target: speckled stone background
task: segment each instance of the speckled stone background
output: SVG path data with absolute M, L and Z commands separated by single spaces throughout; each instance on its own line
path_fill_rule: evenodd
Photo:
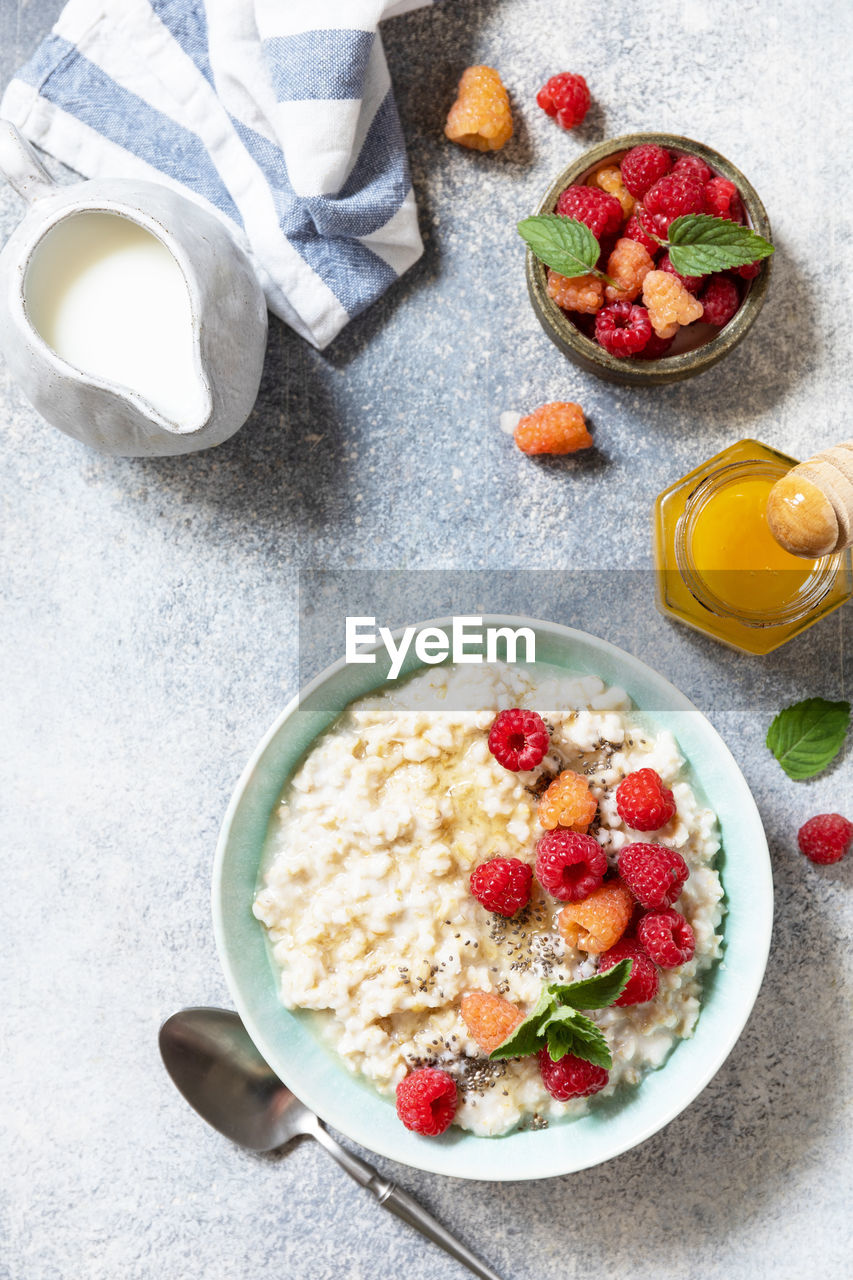
M 211 851 L 230 790 L 255 742 L 297 686 L 299 568 L 648 569 L 650 504 L 658 489 L 728 443 L 749 434 L 801 456 L 850 432 L 849 202 L 839 198 L 853 94 L 844 63 L 853 35 L 853 11 L 845 1 L 761 5 L 735 0 L 624 3 L 448 0 L 444 7 L 389 22 L 384 36 L 407 135 L 427 248 L 424 259 L 391 294 L 321 356 L 274 322 L 260 402 L 247 428 L 216 452 L 157 462 L 103 459 L 44 425 L 0 369 L 2 411 L 3 813 L 0 1276 L 24 1279 L 155 1277 L 461 1280 L 463 1270 L 373 1205 L 320 1150 L 305 1144 L 278 1158 L 248 1156 L 204 1126 L 176 1094 L 159 1065 L 157 1025 L 179 1005 L 228 1002 L 214 949 L 208 903 Z M 773 851 L 777 917 L 768 975 L 749 1025 L 724 1068 L 694 1105 L 663 1132 L 610 1164 L 563 1180 L 496 1187 L 441 1179 L 378 1161 L 510 1280 L 683 1276 L 687 1280 L 850 1274 L 850 914 L 852 863 L 816 870 L 795 851 L 795 829 L 815 811 L 852 809 L 850 753 L 814 783 L 789 783 L 761 744 L 776 707 L 813 692 L 850 696 L 850 609 L 838 613 L 770 659 L 742 658 L 656 616 L 647 591 L 610 619 L 573 606 L 564 573 L 480 579 L 475 602 L 424 577 L 423 614 L 476 607 L 528 611 L 604 632 L 685 688 L 726 737 L 759 801 Z M 694 382 L 643 393 L 603 385 L 569 367 L 540 331 L 526 303 L 520 246 L 511 227 L 584 144 L 638 127 L 678 131 L 712 143 L 751 176 L 771 214 L 778 250 L 770 299 L 750 339 L 722 366 Z M 483 60 L 499 67 L 516 101 L 517 137 L 499 157 L 463 153 L 441 139 L 442 115 L 462 67 Z M 578 398 L 588 410 L 598 448 L 576 461 L 525 461 L 496 426 L 500 412 L 554 398 Z M 586 72 L 597 101 L 583 129 L 567 137 L 532 105 L 544 76 L 564 68 Z M 59 10 L 58 0 L 0 0 L 0 80 L 28 56 Z M 21 214 L 15 195 L 0 189 L 0 239 Z

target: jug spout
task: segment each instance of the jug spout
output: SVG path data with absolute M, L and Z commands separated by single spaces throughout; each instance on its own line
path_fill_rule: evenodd
M 20 196 L 31 203 L 54 190 L 57 185 L 46 170 L 33 149 L 11 122 L 0 118 L 0 173 Z

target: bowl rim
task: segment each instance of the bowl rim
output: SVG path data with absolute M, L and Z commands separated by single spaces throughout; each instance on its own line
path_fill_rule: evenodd
M 602 376 L 639 385 L 652 385 L 684 379 L 705 371 L 722 359 L 741 342 L 755 321 L 764 303 L 769 284 L 773 256 L 763 259 L 759 273 L 752 281 L 736 314 L 715 338 L 690 351 L 649 361 L 613 356 L 579 330 L 546 292 L 546 268 L 528 247 L 525 258 L 526 280 L 534 312 L 548 335 L 567 356 Z M 604 140 L 577 157 L 554 179 L 535 210 L 536 214 L 552 213 L 563 190 L 602 162 L 636 146 L 651 144 L 696 155 L 738 187 L 752 229 L 768 240 L 773 239 L 767 211 L 756 190 L 741 171 L 719 152 L 706 144 L 679 135 L 656 132 L 627 134 Z
M 773 919 L 773 883 L 768 846 L 756 804 L 733 755 L 705 716 L 684 694 L 646 663 L 600 637 L 559 624 L 515 615 L 491 614 L 482 616 L 483 626 L 529 626 L 568 651 L 579 648 L 632 677 L 620 685 L 638 684 L 662 696 L 667 710 L 648 713 L 663 728 L 668 716 L 685 716 L 675 737 L 695 776 L 698 771 L 683 743 L 687 737 L 693 749 L 711 748 L 724 787 L 714 805 L 724 837 L 723 808 L 731 818 L 736 805 L 738 832 L 752 856 L 748 923 L 740 927 L 750 938 L 743 958 L 747 968 L 730 978 L 732 902 L 728 901 L 723 955 L 710 972 L 715 989 L 722 982 L 735 1003 L 720 1014 L 706 994 L 693 1036 L 676 1043 L 660 1069 L 650 1071 L 628 1094 L 621 1090 L 609 1103 L 578 1118 L 557 1121 L 544 1131 L 517 1132 L 498 1137 L 482 1137 L 453 1127 L 439 1139 L 424 1138 L 407 1131 L 397 1120 L 391 1101 L 348 1070 L 344 1062 L 320 1044 L 300 1018 L 281 1004 L 262 926 L 253 916 L 250 903 L 234 893 L 228 875 L 235 830 L 245 805 L 258 802 L 258 772 L 286 726 L 309 698 L 320 696 L 347 670 L 359 690 L 322 707 L 332 713 L 297 753 L 277 787 L 275 798 L 308 750 L 352 701 L 381 689 L 387 682 L 380 660 L 375 666 L 348 666 L 342 656 L 324 669 L 293 697 L 257 744 L 232 793 L 217 840 L 212 879 L 212 911 L 217 950 L 231 997 L 255 1045 L 278 1075 L 322 1120 L 374 1153 L 429 1172 L 483 1181 L 519 1181 L 564 1175 L 597 1165 L 635 1147 L 660 1130 L 696 1099 L 726 1060 L 745 1026 L 758 994 L 768 959 Z M 236 969 L 246 966 L 239 932 L 247 924 L 264 946 L 267 985 L 275 993 L 272 1005 L 246 990 Z M 263 834 L 252 857 L 256 885 L 262 848 L 275 800 L 263 811 Z M 686 1069 L 698 1043 L 709 1052 L 695 1073 Z M 673 1063 L 681 1050 L 680 1088 L 673 1088 Z M 444 616 L 417 625 L 449 628 L 452 620 Z M 394 1120 L 385 1133 L 381 1122 L 390 1114 Z M 584 670 L 565 661 L 566 673 Z M 298 1050 L 307 1050 L 309 1061 L 301 1062 Z M 727 873 L 723 870 L 724 892 L 728 900 Z M 583 1133 L 583 1142 L 566 1141 Z M 639 714 L 645 710 L 631 695 Z M 723 840 L 722 859 L 729 857 Z

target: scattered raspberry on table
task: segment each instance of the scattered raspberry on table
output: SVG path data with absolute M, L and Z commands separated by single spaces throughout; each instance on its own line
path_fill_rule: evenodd
M 439 1136 L 451 1125 L 456 1111 L 458 1099 L 456 1084 L 449 1074 L 436 1068 L 424 1067 L 413 1071 L 397 1085 L 396 1094 L 397 1114 L 407 1129 L 426 1136 Z
M 608 1083 L 609 1075 L 607 1070 L 570 1053 L 565 1055 L 557 1061 L 553 1060 L 547 1048 L 543 1047 L 538 1054 L 539 1069 L 546 1089 L 557 1101 L 566 1101 L 570 1099 L 590 1096 L 600 1091 Z
M 520 420 L 514 431 L 515 443 L 521 451 L 530 455 L 543 454 L 565 455 L 593 446 L 593 440 L 587 429 L 581 406 L 571 402 L 554 402 L 542 406 Z
M 597 841 L 591 836 L 562 828 L 546 831 L 537 844 L 535 870 L 536 880 L 552 895 L 562 901 L 576 901 L 584 899 L 600 887 L 608 867 L 606 855 Z
M 472 894 L 487 910 L 508 918 L 514 915 L 529 903 L 533 871 L 529 865 L 516 858 L 495 858 L 477 866 L 471 874 L 469 883 Z
M 661 910 L 670 906 L 676 901 L 689 874 L 688 868 L 682 856 L 676 851 L 661 845 L 636 843 L 623 846 L 617 860 L 620 876 L 640 905 L 650 910 Z
M 499 713 L 490 730 L 488 741 L 489 749 L 498 762 L 511 771 L 529 771 L 539 765 L 547 753 L 550 741 L 548 729 L 543 720 L 536 712 L 520 708 L 510 708 Z
M 628 958 L 632 959 L 632 970 L 628 981 L 622 993 L 613 1005 L 620 1007 L 625 1007 L 636 1004 L 645 1003 L 654 998 L 658 989 L 658 972 L 655 964 L 641 943 L 636 938 L 623 938 L 601 956 L 599 963 L 599 971 L 603 972 L 611 968 L 624 959 Z
M 467 68 L 461 77 L 457 98 L 449 112 L 444 132 L 449 139 L 464 147 L 481 151 L 500 150 L 513 135 L 513 124 L 508 94 L 497 71 L 491 67 L 479 65 Z
M 649 913 L 642 917 L 637 926 L 637 936 L 653 961 L 662 968 L 674 968 L 686 963 L 693 958 L 695 951 L 695 940 L 692 928 L 683 916 L 672 908 L 667 908 L 661 911 Z
M 587 83 L 583 75 L 572 73 L 562 73 L 551 77 L 536 95 L 536 101 L 546 114 L 555 119 L 564 129 L 569 130 L 580 124 L 585 117 L 590 106 L 591 98 Z
M 676 813 L 676 806 L 672 790 L 665 787 L 659 774 L 650 767 L 630 772 L 619 784 L 616 791 L 616 805 L 618 814 L 626 824 L 634 830 L 646 832 L 658 830 L 667 824 Z
M 827 865 L 837 862 L 845 856 L 853 843 L 853 823 L 837 813 L 829 813 L 815 816 L 807 821 L 798 831 L 798 844 L 802 853 L 816 864 Z

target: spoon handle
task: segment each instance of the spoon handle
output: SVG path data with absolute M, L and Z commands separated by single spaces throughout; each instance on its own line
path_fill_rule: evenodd
M 378 1185 L 370 1188 L 381 1205 L 414 1228 L 463 1264 L 481 1280 L 501 1280 L 497 1273 L 481 1261 L 403 1190 L 391 1183 L 383 1182 L 377 1178 Z
M 340 1145 L 318 1120 L 316 1127 L 312 1124 L 309 1131 L 345 1170 L 353 1178 L 372 1193 L 378 1203 L 411 1226 L 463 1264 L 481 1280 L 501 1280 L 497 1273 L 483 1263 L 413 1199 L 396 1185 L 382 1178 L 375 1169 Z

